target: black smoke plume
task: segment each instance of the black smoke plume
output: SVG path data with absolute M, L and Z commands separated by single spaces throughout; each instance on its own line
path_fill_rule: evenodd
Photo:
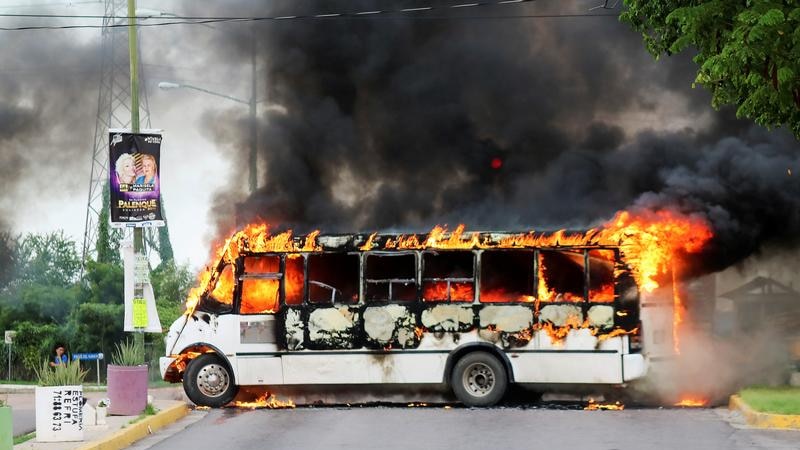
M 800 184 L 797 180 L 799 144 L 783 132 L 770 132 L 736 119 L 731 110 L 713 111 L 706 91 L 690 88 L 696 70 L 688 54 L 655 61 L 644 50 L 640 37 L 614 18 L 511 18 L 507 16 L 584 12 L 596 2 L 539 2 L 532 4 L 423 12 L 415 20 L 393 15 L 358 18 L 291 20 L 254 24 L 254 33 L 232 33 L 219 41 L 215 53 L 244 68 L 249 66 L 251 36 L 256 36 L 258 61 L 267 68 L 261 82 L 272 106 L 260 123 L 260 156 L 266 168 L 257 191 L 243 199 L 237 191 L 219 193 L 219 205 L 240 203 L 219 216 L 222 232 L 229 231 L 232 216 L 239 225 L 258 219 L 298 231 L 425 230 L 436 223 L 466 223 L 472 229 L 538 229 L 592 226 L 610 218 L 618 209 L 670 209 L 706 218 L 716 233 L 698 271 L 718 270 L 741 260 L 771 241 L 794 243 L 800 229 Z M 281 2 L 267 9 L 243 1 L 225 10 L 258 16 L 401 9 L 412 4 L 405 1 Z M 239 165 L 242 178 L 246 178 L 246 116 L 241 116 L 217 139 L 242 143 Z

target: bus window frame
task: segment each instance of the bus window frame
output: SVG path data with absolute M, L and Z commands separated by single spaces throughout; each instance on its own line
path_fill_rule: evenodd
M 478 250 L 474 249 L 427 249 L 419 251 L 420 257 L 419 276 L 420 280 L 419 284 L 418 303 L 425 305 L 448 304 L 460 304 L 464 305 L 476 303 L 478 298 L 479 270 L 479 265 Z M 453 277 L 447 278 L 425 278 L 425 254 L 437 255 L 457 252 L 469 252 L 472 257 L 472 278 L 457 278 Z M 427 301 L 424 297 L 424 287 L 426 282 L 447 282 L 447 288 L 448 298 L 443 300 L 439 299 L 436 300 L 432 299 Z M 470 301 L 462 300 L 453 301 L 451 293 L 451 283 L 472 283 L 473 297 Z
M 519 304 L 531 304 L 538 300 L 536 298 L 537 293 L 538 279 L 538 248 L 524 248 L 491 248 L 483 249 L 477 252 L 477 268 L 478 272 L 476 275 L 476 298 L 475 303 L 481 305 L 496 305 Z M 535 300 L 533 302 L 519 301 L 484 302 L 481 298 L 481 292 L 483 288 L 483 281 L 482 279 L 484 267 L 483 255 L 487 252 L 497 253 L 510 252 L 530 253 L 533 259 L 530 268 L 532 271 L 532 281 L 531 292 L 527 293 Z
M 316 252 L 303 253 L 304 257 L 304 291 L 302 305 L 305 307 L 331 307 L 337 305 L 335 298 L 335 291 L 342 292 L 341 290 L 322 282 L 310 279 L 309 269 L 311 257 L 316 256 L 330 254 L 354 255 L 358 258 L 357 265 L 357 274 L 358 278 L 355 284 L 357 293 L 355 302 L 339 302 L 338 305 L 355 306 L 359 306 L 363 304 L 363 278 L 364 252 L 354 251 L 344 251 L 340 252 L 334 251 L 322 251 Z M 325 301 L 315 302 L 311 301 L 311 284 L 325 288 L 331 289 L 332 296 L 330 301 Z M 301 306 L 299 305 L 290 305 L 293 306 Z
M 359 304 L 375 305 L 386 304 L 413 304 L 421 301 L 421 252 L 414 250 L 388 251 L 381 250 L 369 251 L 361 253 L 362 257 L 362 262 L 360 270 L 361 286 L 362 294 Z M 367 263 L 370 256 L 381 257 L 387 257 L 406 256 L 411 255 L 414 259 L 413 278 L 409 279 L 403 278 L 382 278 L 370 279 L 366 277 L 367 267 Z M 411 300 L 404 300 L 392 298 L 392 284 L 404 283 L 413 282 L 416 293 L 415 298 Z M 388 283 L 389 299 L 372 299 L 367 298 L 367 288 L 370 283 L 377 285 Z
M 236 267 L 241 275 L 236 278 L 236 285 L 234 295 L 235 299 L 233 311 L 236 314 L 244 316 L 265 315 L 276 315 L 280 313 L 285 304 L 285 253 L 279 253 L 271 252 L 269 253 L 249 253 L 241 255 L 236 262 Z M 277 310 L 271 313 L 262 312 L 254 313 L 245 313 L 241 311 L 241 307 L 244 281 L 248 279 L 257 279 L 276 280 L 279 282 L 278 293 Z M 269 257 L 277 257 L 279 262 L 278 272 L 245 272 L 245 258 L 267 258 Z

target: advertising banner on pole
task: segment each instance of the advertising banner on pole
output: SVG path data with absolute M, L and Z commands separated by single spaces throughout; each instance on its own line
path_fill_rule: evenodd
M 161 209 L 160 184 L 160 152 L 162 136 L 158 130 L 133 133 L 128 130 L 110 129 L 109 134 L 110 217 L 112 226 L 121 227 L 163 226 L 164 222 Z

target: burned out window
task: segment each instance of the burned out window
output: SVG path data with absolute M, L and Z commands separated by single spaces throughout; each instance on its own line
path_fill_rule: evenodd
M 474 298 L 474 254 L 470 251 L 444 251 L 440 252 L 423 252 L 423 301 L 435 301 L 472 302 Z
M 305 276 L 304 272 L 305 258 L 301 255 L 291 254 L 286 256 L 285 265 L 285 277 L 284 281 L 285 287 L 285 303 L 288 305 L 298 305 L 302 304 Z
M 585 284 L 584 255 L 584 250 L 539 250 L 539 256 L 537 298 L 543 302 L 583 302 Z
M 245 257 L 244 262 L 244 273 L 242 277 L 242 282 L 240 308 L 240 314 L 271 314 L 277 312 L 279 308 L 280 281 L 282 276 L 280 272 L 280 256 L 260 256 L 258 257 Z
M 616 256 L 614 250 L 602 249 L 589 250 L 589 301 L 594 302 L 609 303 L 613 302 L 615 298 L 614 281 L 614 271 Z
M 364 273 L 365 283 L 365 297 L 367 301 L 416 301 L 417 294 L 416 271 L 416 259 L 414 253 L 402 254 L 379 254 L 373 253 L 366 256 Z
M 235 285 L 234 269 L 232 264 L 228 264 L 224 266 L 217 279 L 213 289 L 203 301 L 200 306 L 202 310 L 214 313 L 228 313 L 232 311 L 233 307 L 233 296 Z
M 359 291 L 359 256 L 355 254 L 333 253 L 324 253 L 308 255 L 308 281 L 309 301 L 313 303 L 357 303 Z
M 481 255 L 481 262 L 480 301 L 484 303 L 491 302 L 529 302 L 534 300 L 534 263 L 535 259 L 534 252 L 530 250 L 510 250 L 508 251 L 484 251 Z
M 245 274 L 277 273 L 280 271 L 280 256 L 253 256 L 244 258 L 244 270 Z

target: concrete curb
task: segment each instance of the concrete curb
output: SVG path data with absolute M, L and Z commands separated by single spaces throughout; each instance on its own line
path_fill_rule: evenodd
M 790 415 L 763 413 L 753 410 L 739 395 L 731 395 L 729 402 L 729 409 L 735 411 L 741 412 L 747 423 L 752 426 L 760 428 L 791 429 L 796 429 L 800 430 L 800 415 Z
M 35 384 L 27 385 L 4 385 L 0 384 L 0 394 L 21 394 L 34 393 L 36 385 Z M 106 385 L 95 386 L 97 385 L 85 385 L 84 383 L 83 388 L 84 392 L 98 392 L 107 390 Z
M 175 422 L 187 415 L 189 410 L 186 404 L 181 403 L 163 410 L 152 416 L 147 417 L 140 421 L 129 425 L 117 432 L 96 441 L 91 442 L 77 448 L 76 450 L 118 450 L 126 448 L 135 442 L 151 434 L 157 430 Z

